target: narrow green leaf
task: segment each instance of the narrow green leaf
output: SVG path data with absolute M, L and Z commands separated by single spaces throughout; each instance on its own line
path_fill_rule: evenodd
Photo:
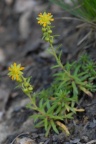
M 50 109 L 51 105 L 50 107 L 50 101 L 48 99 L 46 102 L 47 109 Z
M 72 119 L 73 117 L 73 112 L 70 113 L 65 115 L 64 114 L 64 118 Z M 74 111 L 74 113 L 75 113 L 75 112 Z
M 51 124 L 49 124 L 48 128 L 45 135 L 47 137 L 49 134 L 51 128 Z
M 49 121 L 51 122 L 51 125 L 54 131 L 58 134 L 59 134 L 59 132 L 54 121 L 53 120 Z
M 75 70 L 74 72 L 74 76 L 77 76 L 78 72 L 79 73 L 81 65 L 78 65 Z
M 39 103 L 39 107 L 42 108 L 43 104 L 43 99 L 41 99 Z
M 78 89 L 74 81 L 72 82 L 73 92 L 74 95 L 78 95 Z
M 50 68 L 54 69 L 60 67 L 59 65 L 55 65 Z
M 44 119 L 44 116 L 40 114 L 34 114 L 31 116 L 30 117 L 34 119 L 34 121 L 38 120 L 39 119 Z
M 58 107 L 56 111 L 55 110 L 55 114 L 56 114 L 60 113 L 62 106 L 63 105 L 58 105 Z
M 49 123 L 47 118 L 45 118 L 44 121 L 44 125 L 46 132 L 48 128 L 48 123 Z
M 68 112 L 69 112 L 71 108 L 70 107 L 68 104 L 65 104 L 65 108 L 67 111 Z
M 86 79 L 90 76 L 87 74 L 85 75 L 80 78 L 82 82 L 83 81 L 88 80 Z
M 44 120 L 43 120 L 39 122 L 34 126 L 37 128 L 45 126 L 44 125 Z
M 57 106 L 57 104 L 54 104 L 54 105 L 50 107 L 51 108 L 47 111 L 47 115 L 48 114 L 52 113 Z

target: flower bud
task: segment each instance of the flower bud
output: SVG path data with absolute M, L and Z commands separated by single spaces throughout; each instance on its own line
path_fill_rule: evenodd
M 29 85 L 28 81 L 27 83 L 26 81 L 24 84 L 25 87 L 28 87 Z
M 53 42 L 53 40 L 51 38 L 49 42 L 52 44 Z
M 48 41 L 49 43 L 49 38 L 47 37 L 46 36 L 45 41 Z
M 46 30 L 46 28 L 43 27 L 42 30 L 44 33 Z
M 52 32 L 52 30 L 49 30 L 48 33 L 51 34 Z
M 23 91 L 25 93 L 29 92 L 28 91 L 28 89 L 24 88 Z
M 33 87 L 31 86 L 27 89 L 30 91 L 34 90 L 33 89 Z

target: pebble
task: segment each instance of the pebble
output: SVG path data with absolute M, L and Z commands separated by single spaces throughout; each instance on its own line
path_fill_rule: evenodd
M 16 144 L 35 144 L 37 143 L 33 140 L 29 138 L 25 137 L 23 138 L 16 138 Z
M 87 144 L 88 141 L 88 137 L 86 136 L 82 136 L 81 141 L 85 143 L 86 142 Z

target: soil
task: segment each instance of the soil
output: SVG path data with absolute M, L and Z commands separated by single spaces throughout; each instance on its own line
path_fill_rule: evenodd
M 88 52 L 92 58 L 95 58 L 96 50 L 92 44 L 88 49 L 84 49 L 85 47 L 84 42 L 80 42 L 84 36 L 88 33 L 88 27 L 84 28 L 79 27 L 82 23 L 82 22 L 74 19 L 74 17 L 71 19 L 62 19 L 65 17 L 72 17 L 68 12 L 64 12 L 60 7 L 51 3 L 44 1 L 40 1 L 40 3 L 36 2 L 33 0 L 27 0 L 27 2 L 23 0 L 0 0 L 0 61 L 0 144 L 96 144 L 96 94 L 94 93 L 92 98 L 85 96 L 81 96 L 80 103 L 80 107 L 84 108 L 85 112 L 81 113 L 77 113 L 74 117 L 74 119 L 68 122 L 68 127 L 70 132 L 70 136 L 68 137 L 62 132 L 58 135 L 53 132 L 46 139 L 45 135 L 45 131 L 42 129 L 37 129 L 35 128 L 33 120 L 28 117 L 33 114 L 33 111 L 27 109 L 26 105 L 29 101 L 28 97 L 22 93 L 20 89 L 15 89 L 16 83 L 10 80 L 7 74 L 8 72 L 8 68 L 13 62 L 20 63 L 25 67 L 25 76 L 32 76 L 31 82 L 34 87 L 34 91 L 36 92 L 48 87 L 52 82 L 53 78 L 52 76 L 56 70 L 51 69 L 51 67 L 55 62 L 54 58 L 46 52 L 48 45 L 42 39 L 42 34 L 40 26 L 37 23 L 36 16 L 37 18 L 38 13 L 45 11 L 51 12 L 54 16 L 55 20 L 53 23 L 55 26 L 52 33 L 60 35 L 55 40 L 54 45 L 55 47 L 62 43 L 62 48 L 63 54 L 62 58 L 64 65 L 68 61 L 76 60 L 84 51 Z M 93 42 L 89 40 L 90 44 Z M 87 39 L 86 41 L 87 45 L 88 43 Z

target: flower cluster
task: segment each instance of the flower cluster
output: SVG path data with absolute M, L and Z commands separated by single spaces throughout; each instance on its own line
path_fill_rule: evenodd
M 33 87 L 30 83 L 30 78 L 25 78 L 23 75 L 22 69 L 23 71 L 24 69 L 24 67 L 21 67 L 21 64 L 17 64 L 15 63 L 11 65 L 8 69 L 9 71 L 8 76 L 12 78 L 10 79 L 17 81 L 19 85 L 17 86 L 21 87 L 22 91 L 27 94 L 29 95 L 30 93 L 31 91 L 32 93 Z
M 38 24 L 43 25 L 41 26 L 45 27 L 51 24 L 51 21 L 54 21 L 53 15 L 50 14 L 52 13 L 48 13 L 48 15 L 45 11 L 43 14 L 41 12 L 38 16 L 40 17 L 37 18 L 38 22 Z
M 38 15 L 37 19 L 38 21 L 38 25 L 39 23 L 42 27 L 43 37 L 43 39 L 51 44 L 53 43 L 53 38 L 55 38 L 51 35 L 52 33 L 52 29 L 51 22 L 54 21 L 53 15 L 50 14 L 52 13 L 48 13 L 44 12 L 43 14 L 41 13 Z
M 8 74 L 10 78 L 11 77 L 12 80 L 20 81 L 23 74 L 22 70 L 24 70 L 24 67 L 21 67 L 21 64 L 18 64 L 18 65 L 15 63 L 8 68 L 9 72 Z

